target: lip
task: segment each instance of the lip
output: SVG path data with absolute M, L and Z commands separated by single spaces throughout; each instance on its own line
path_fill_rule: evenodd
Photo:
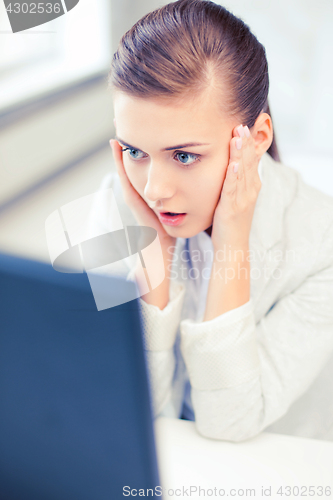
M 178 216 L 172 216 L 164 215 L 164 213 L 160 212 L 158 214 L 159 220 L 160 220 L 162 224 L 173 226 L 176 226 L 182 223 L 184 220 L 187 214 L 185 213 Z
M 156 208 L 156 211 L 160 214 L 167 213 L 165 212 L 175 213 L 179 213 L 174 211 L 175 210 L 168 210 L 160 209 Z

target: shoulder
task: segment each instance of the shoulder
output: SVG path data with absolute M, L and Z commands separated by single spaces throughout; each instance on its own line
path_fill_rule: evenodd
M 301 173 L 297 170 L 284 163 L 275 161 L 266 152 L 264 163 L 265 169 L 264 173 L 268 181 L 273 198 L 277 192 L 281 199 L 275 202 L 283 204 L 284 220 L 285 224 L 298 225 L 300 230 L 309 231 L 315 236 L 320 236 L 320 234 L 324 234 L 333 223 L 333 197 L 310 185 L 305 182 Z
M 277 162 L 272 159 L 270 164 L 276 178 L 280 184 L 280 193 L 284 200 L 283 221 L 283 237 L 286 248 L 299 248 L 303 256 L 308 256 L 309 264 L 312 260 L 312 264 L 309 268 L 312 273 L 333 265 L 333 197 L 306 183 L 299 171 L 281 162 Z
M 333 220 L 333 197 L 310 185 L 305 182 L 301 172 L 283 162 L 277 162 L 266 153 L 263 157 L 262 156 L 266 169 L 273 172 L 273 175 L 280 179 L 285 193 L 289 199 L 290 202 L 297 202 L 310 203 L 310 205 L 319 208 L 326 209 L 332 212 L 332 222 Z M 314 164 L 314 171 L 316 167 Z

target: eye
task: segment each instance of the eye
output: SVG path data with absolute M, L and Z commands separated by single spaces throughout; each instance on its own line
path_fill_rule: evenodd
M 181 159 L 180 163 L 182 163 L 185 167 L 191 165 L 197 161 L 200 161 L 200 157 L 201 155 L 189 153 L 183 151 L 179 151 L 175 153 L 175 156 L 179 155 L 181 158 L 186 160 L 186 158 L 191 157 L 195 159 L 191 162 L 183 162 Z
M 134 151 L 135 152 L 143 153 L 142 152 L 142 151 L 135 149 L 131 149 L 133 148 L 125 147 L 127 148 L 122 148 L 122 150 L 123 152 L 128 150 L 130 153 Z M 135 160 L 137 159 L 141 159 L 143 157 L 133 156 L 130 154 L 131 158 Z
M 181 159 L 182 160 L 177 160 L 186 168 L 187 168 L 194 164 L 196 161 L 200 161 L 200 159 L 201 155 L 197 154 L 190 153 L 182 151 L 176 151 L 174 157 L 174 158 L 178 156 L 178 154 Z M 143 158 L 144 158 L 144 153 L 141 151 L 133 148 L 125 147 L 126 148 L 122 148 L 122 152 L 129 151 L 130 158 L 133 160 L 139 160 Z M 185 161 L 192 156 L 193 161 Z M 143 156 L 139 156 L 140 152 Z M 134 151 L 134 155 L 132 154 Z

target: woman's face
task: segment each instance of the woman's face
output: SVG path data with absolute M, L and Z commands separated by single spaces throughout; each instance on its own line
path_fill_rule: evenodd
M 114 105 L 116 129 L 116 138 L 123 148 L 130 148 L 123 152 L 123 163 L 130 182 L 154 212 L 165 211 L 187 214 L 182 223 L 176 226 L 162 225 L 170 236 L 188 238 L 208 229 L 212 224 L 215 209 L 218 203 L 229 160 L 229 144 L 232 137 L 232 130 L 238 123 L 235 118 L 224 119 L 216 104 L 217 100 L 213 92 L 207 93 L 195 101 L 179 104 L 171 100 L 167 102 L 154 99 L 135 98 L 121 92 L 116 92 L 114 96 Z

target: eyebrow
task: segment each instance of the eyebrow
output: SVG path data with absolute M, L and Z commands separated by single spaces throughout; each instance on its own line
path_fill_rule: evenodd
M 209 143 L 199 143 L 191 142 L 193 143 L 188 143 L 175 146 L 161 149 L 161 151 L 168 151 L 178 149 L 182 149 L 184 148 L 197 146 L 210 145 Z M 127 143 L 120 138 L 116 136 L 115 135 L 115 139 L 119 142 L 132 149 L 140 150 L 141 152 L 141 149 L 131 145 Z

